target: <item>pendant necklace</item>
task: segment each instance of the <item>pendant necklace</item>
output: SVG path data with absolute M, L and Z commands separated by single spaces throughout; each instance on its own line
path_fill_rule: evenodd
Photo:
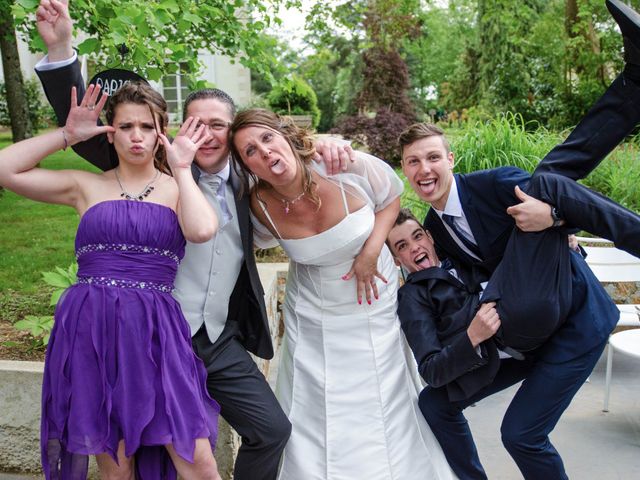
M 121 190 L 120 196 L 127 200 L 142 201 L 155 189 L 153 185 L 159 177 L 161 172 L 157 168 L 155 174 L 153 178 L 145 185 L 141 192 L 137 194 L 133 194 L 125 190 L 118 174 L 119 167 L 114 170 L 116 179 Z
M 280 201 L 283 203 L 284 213 L 288 214 L 290 210 L 291 205 L 292 206 L 303 197 L 306 193 L 307 192 L 303 190 L 299 195 L 292 199 L 289 199 L 285 197 L 281 198 L 280 197 Z

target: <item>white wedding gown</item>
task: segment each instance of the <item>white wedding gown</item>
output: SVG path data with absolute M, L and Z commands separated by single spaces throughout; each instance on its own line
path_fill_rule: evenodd
M 408 348 L 396 315 L 398 275 L 389 250 L 384 246 L 378 261 L 378 270 L 390 281 L 386 285 L 378 281 L 379 299 L 359 306 L 356 300 L 356 280 L 345 281 L 340 279 L 351 267 L 374 225 L 374 208 L 379 209 L 398 196 L 402 187 L 392 170 L 379 160 L 369 156 L 368 162 L 379 162 L 384 166 L 374 165 L 383 172 L 364 172 L 365 183 L 351 175 L 342 174 L 332 177 L 369 200 L 367 205 L 350 214 L 345 200 L 346 217 L 335 226 L 317 235 L 302 239 L 278 239 L 290 259 L 284 306 L 285 332 L 281 354 L 276 394 L 294 428 L 284 453 L 278 480 L 418 480 L 454 478 L 440 447 L 419 410 L 418 397 L 421 386 L 414 360 Z M 269 244 L 270 232 L 254 218 L 258 246 Z

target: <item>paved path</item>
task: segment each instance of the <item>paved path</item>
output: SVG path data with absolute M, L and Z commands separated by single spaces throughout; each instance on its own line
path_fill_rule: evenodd
M 640 479 L 640 360 L 620 355 L 614 356 L 614 361 L 609 412 L 602 413 L 606 357 L 606 349 L 589 380 L 580 390 L 563 416 L 551 436 L 551 440 L 563 458 L 569 478 L 580 480 L 621 480 Z M 490 480 L 509 480 L 522 478 L 517 468 L 501 444 L 499 429 L 500 421 L 517 387 L 513 387 L 480 402 L 474 407 L 467 409 L 467 417 L 475 437 L 481 459 Z
M 563 457 L 569 477 L 573 480 L 621 480 L 640 479 L 640 361 L 619 355 L 615 357 L 609 413 L 602 413 L 604 386 L 605 355 L 603 355 L 592 375 L 590 381 L 583 386 L 550 438 Z M 523 478 L 501 444 L 499 430 L 500 421 L 515 391 L 513 387 L 480 402 L 474 407 L 467 409 L 467 417 L 474 433 L 482 461 L 491 480 L 515 480 Z M 41 477 L 0 474 L 0 480 L 33 480 Z M 270 377 L 275 378 L 276 368 L 270 372 Z

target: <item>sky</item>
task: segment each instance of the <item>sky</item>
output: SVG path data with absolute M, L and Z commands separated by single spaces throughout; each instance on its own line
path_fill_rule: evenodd
M 282 25 L 276 28 L 273 28 L 269 31 L 286 41 L 285 42 L 295 48 L 302 48 L 303 44 L 302 39 L 305 33 L 305 18 L 312 5 L 323 0 L 301 0 L 302 5 L 302 9 L 281 9 L 278 16 L 283 20 Z M 446 6 L 449 0 L 434 0 L 433 3 L 439 6 Z M 344 3 L 345 0 L 325 0 L 324 3 L 330 3 L 335 4 Z

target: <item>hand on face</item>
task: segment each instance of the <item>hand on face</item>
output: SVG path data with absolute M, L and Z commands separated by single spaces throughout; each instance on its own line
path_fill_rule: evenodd
M 210 139 L 206 125 L 201 123 L 198 127 L 199 118 L 195 117 L 189 117 L 182 125 L 173 142 L 170 142 L 164 134 L 160 133 L 159 135 L 166 150 L 168 164 L 172 170 L 190 168 L 194 157 L 200 146 Z
M 209 140 L 205 141 L 196 154 L 195 161 L 201 169 L 209 173 L 216 173 L 222 170 L 226 166 L 229 157 L 228 136 L 229 131 L 228 126 L 233 119 L 232 113 L 228 105 L 215 98 L 206 98 L 192 101 L 187 108 L 187 115 L 193 117 L 199 117 L 202 123 L 208 125 L 207 130 L 210 135 Z
M 38 8 L 36 12 L 36 20 L 38 31 L 49 51 L 62 46 L 71 48 L 72 28 L 72 21 L 69 15 L 68 4 L 67 0 L 41 0 Z
M 64 128 L 69 145 L 73 145 L 102 133 L 115 132 L 114 128 L 110 126 L 99 126 L 97 122 L 100 114 L 109 96 L 104 92 L 100 97 L 101 89 L 97 86 L 90 83 L 80 105 L 78 105 L 76 88 L 72 86 L 71 95 L 71 108 Z

